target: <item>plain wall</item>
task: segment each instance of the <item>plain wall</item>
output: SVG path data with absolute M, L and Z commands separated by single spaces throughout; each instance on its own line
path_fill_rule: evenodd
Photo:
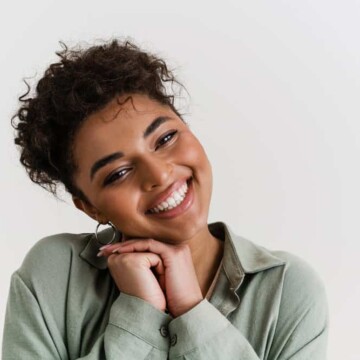
M 0 218 L 1 256 L 0 322 L 2 327 L 11 273 L 19 267 L 27 251 L 43 236 L 60 232 L 93 232 L 96 224 L 74 208 L 68 196 L 59 201 L 39 187 L 31 183 L 18 160 L 18 153 L 14 146 L 10 118 L 17 106 L 17 97 L 25 91 L 22 77 L 39 78 L 48 64 L 56 59 L 54 52 L 60 49 L 59 40 L 72 44 L 116 37 L 130 37 L 143 47 L 165 57 L 185 84 L 191 96 L 185 104 L 186 120 L 203 143 L 213 164 L 214 189 L 210 221 L 222 220 L 228 223 L 237 233 L 271 249 L 282 249 L 295 253 L 309 262 L 321 276 L 326 285 L 331 315 L 329 346 L 329 359 L 359 360 L 358 348 L 360 312 L 359 217 L 360 190 L 359 152 L 360 148 L 359 101 L 360 79 L 360 6 L 358 1 L 241 1 L 224 0 L 220 2 L 200 1 L 103 1 L 6 1 L 0 4 L 0 104 L 1 214 Z

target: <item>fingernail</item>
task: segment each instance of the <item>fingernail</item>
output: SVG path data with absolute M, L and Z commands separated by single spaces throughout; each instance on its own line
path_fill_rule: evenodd
M 103 251 L 100 251 L 97 255 L 97 257 L 101 257 L 103 255 Z
M 116 253 L 121 249 L 118 248 L 116 250 L 115 248 L 112 252 L 112 253 Z
M 109 244 L 107 245 L 105 245 L 99 248 L 99 250 L 103 250 L 109 247 L 111 245 Z

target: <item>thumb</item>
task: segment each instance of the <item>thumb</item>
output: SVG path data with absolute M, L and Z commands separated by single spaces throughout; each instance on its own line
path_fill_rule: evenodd
M 154 274 L 158 281 L 161 288 L 165 295 L 165 268 L 162 260 L 160 256 L 156 254 L 152 253 L 145 253 L 146 255 L 147 262 L 147 266 L 151 268 Z

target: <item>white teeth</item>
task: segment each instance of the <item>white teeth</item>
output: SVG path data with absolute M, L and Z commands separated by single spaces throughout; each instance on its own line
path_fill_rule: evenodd
M 173 197 L 175 201 L 179 201 L 183 199 L 182 198 L 180 194 L 176 191 L 175 191 L 173 195 Z
M 182 186 L 171 194 L 166 200 L 159 204 L 155 207 L 149 210 L 150 213 L 157 213 L 167 211 L 172 209 L 182 203 L 188 190 L 188 186 L 186 182 L 182 185 Z
M 175 199 L 171 197 L 167 199 L 167 201 L 170 206 L 174 206 L 176 203 Z

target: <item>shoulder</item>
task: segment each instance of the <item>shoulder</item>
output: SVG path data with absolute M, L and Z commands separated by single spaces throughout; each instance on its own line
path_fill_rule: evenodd
M 266 278 L 266 284 L 269 288 L 274 287 L 281 290 L 283 301 L 293 302 L 300 301 L 304 304 L 315 302 L 326 303 L 325 289 L 322 280 L 314 269 L 305 261 L 297 256 L 285 251 L 270 250 L 253 242 L 245 237 L 236 235 L 226 224 L 218 222 L 210 225 L 212 231 L 217 231 L 221 230 L 225 233 L 221 236 L 225 239 L 224 257 L 231 260 L 227 270 L 230 274 L 233 266 L 238 265 L 245 274 L 252 274 L 256 279 Z
M 309 343 L 315 338 L 322 334 L 326 337 L 326 331 L 328 327 L 329 318 L 327 297 L 324 283 L 316 271 L 307 262 L 295 255 L 281 251 L 271 252 L 285 261 L 281 295 L 278 312 L 276 331 L 276 338 L 282 339 L 283 343 L 293 343 L 297 338 Z
M 326 345 L 329 322 L 329 316 L 326 292 L 324 284 L 318 273 L 305 261 L 299 257 L 290 253 L 282 251 L 270 251 L 273 255 L 283 260 L 284 264 L 282 274 L 282 280 L 279 284 L 281 289 L 277 310 L 273 341 L 269 357 L 273 358 L 277 358 L 281 355 L 285 358 L 292 358 L 295 353 L 303 354 L 304 358 L 313 358 L 315 354 L 326 353 Z M 324 358 L 325 354 L 320 357 Z
M 93 234 L 87 233 L 78 234 L 68 233 L 59 233 L 61 234 L 56 234 L 45 237 L 36 242 L 27 255 L 27 258 L 38 254 L 42 254 L 49 251 L 52 252 L 54 251 L 61 254 L 76 250 L 76 249 L 81 250 L 86 244 L 89 240 L 89 237 Z
M 92 234 L 77 234 L 63 233 L 61 234 L 51 235 L 40 240 L 32 247 L 25 257 L 23 262 L 17 273 L 28 286 L 32 287 L 35 282 L 41 282 L 46 279 L 49 281 L 65 281 L 71 269 L 74 260 L 76 261 L 83 262 L 79 255 L 86 246 Z
M 54 265 L 69 260 L 74 255 L 79 255 L 89 241 L 92 234 L 80 234 L 62 233 L 45 237 L 38 241 L 30 250 L 27 254 L 22 265 L 22 268 L 37 267 L 39 262 L 43 265 L 50 264 Z
M 287 301 L 296 302 L 301 301 L 304 306 L 310 306 L 316 303 L 326 304 L 326 292 L 324 284 L 316 270 L 303 259 L 293 254 L 283 251 L 271 251 L 272 254 L 284 261 L 283 295 L 283 301 L 289 300 Z

